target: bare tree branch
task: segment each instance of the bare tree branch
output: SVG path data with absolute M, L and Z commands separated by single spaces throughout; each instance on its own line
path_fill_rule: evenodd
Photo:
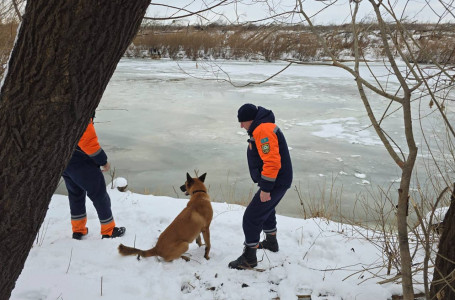
M 231 0 L 223 0 L 218 3 L 212 6 L 205 9 L 200 10 L 196 12 L 189 12 L 188 10 L 168 5 L 164 4 L 149 3 L 151 4 L 149 5 L 156 6 L 160 6 L 172 8 L 182 10 L 190 13 L 187 13 L 189 14 L 174 17 L 172 16 L 156 18 L 152 17 L 144 17 L 144 19 L 151 20 L 169 20 L 180 19 L 191 16 L 196 15 L 197 15 L 206 19 L 207 20 L 206 18 L 200 15 L 200 13 L 204 12 L 209 11 Z
M 19 10 L 18 5 L 16 1 L 17 0 L 12 0 L 12 3 L 14 7 L 15 11 L 20 22 L 22 21 L 22 16 Z

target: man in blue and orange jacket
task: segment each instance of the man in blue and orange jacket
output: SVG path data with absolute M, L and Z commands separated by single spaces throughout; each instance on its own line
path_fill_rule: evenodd
M 86 130 L 80 140 L 66 168 L 62 175 L 64 179 L 68 192 L 71 216 L 71 220 L 73 235 L 73 239 L 81 240 L 83 236 L 87 235 L 88 229 L 86 226 L 87 218 L 85 202 L 87 196 L 91 199 L 96 210 L 101 224 L 101 232 L 102 238 L 113 238 L 122 236 L 126 230 L 124 227 L 116 227 L 114 219 L 112 214 L 110 198 L 106 190 L 106 184 L 100 167 L 102 167 L 104 172 L 109 171 L 110 165 L 104 150 L 100 147 L 93 123 L 91 118 Z
M 238 118 L 241 128 L 245 129 L 250 137 L 248 141 L 247 157 L 250 174 L 253 181 L 258 184 L 259 189 L 246 209 L 243 218 L 243 229 L 245 237 L 243 254 L 237 259 L 229 263 L 229 267 L 235 269 L 245 269 L 257 267 L 256 249 L 266 249 L 276 253 L 279 249 L 276 234 L 277 230 L 276 213 L 275 208 L 291 186 L 293 175 L 292 166 L 288 147 L 284 135 L 275 123 L 275 118 L 273 112 L 262 107 L 251 104 L 243 104 L 238 111 Z M 267 237 L 260 243 L 260 234 L 262 230 Z

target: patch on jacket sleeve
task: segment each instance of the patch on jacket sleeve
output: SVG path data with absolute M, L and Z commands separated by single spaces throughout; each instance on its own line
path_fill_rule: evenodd
M 267 142 L 266 144 L 262 144 L 261 147 L 262 151 L 264 154 L 268 154 L 270 151 L 270 146 Z
M 260 143 L 261 141 L 261 144 L 267 143 L 269 141 L 268 137 L 264 137 L 266 138 L 261 139 Z

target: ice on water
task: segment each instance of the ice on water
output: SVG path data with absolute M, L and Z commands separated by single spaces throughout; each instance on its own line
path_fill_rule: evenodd
M 287 64 L 279 62 L 270 63 L 225 61 L 214 63 L 204 62 L 137 59 L 122 59 L 119 64 L 97 110 L 96 125 L 101 144 L 106 151 L 117 176 L 125 177 L 133 191 L 178 197 L 178 188 L 184 181 L 186 172 L 192 173 L 196 170 L 208 173 L 207 179 L 214 201 L 234 201 L 247 197 L 250 190 L 256 190 L 250 179 L 246 158 L 247 136 L 237 121 L 237 108 L 247 102 L 266 107 L 275 113 L 277 125 L 284 131 L 291 153 L 294 170 L 294 185 L 310 186 L 327 184 L 333 177 L 337 177 L 336 185 L 343 186 L 343 193 L 349 200 L 363 188 L 366 176 L 371 184 L 393 184 L 401 173 L 382 145 L 371 126 L 351 75 L 340 69 L 321 66 L 293 65 L 277 76 L 265 83 L 239 87 L 250 82 L 260 82 L 282 69 Z M 296 206 L 300 205 L 294 189 L 290 189 L 278 209 L 280 213 L 295 216 Z M 384 128 L 389 129 L 393 138 L 403 143 L 401 118 L 393 116 L 383 122 Z M 372 104 L 376 112 L 382 112 L 388 101 L 372 98 Z M 371 68 L 380 74 L 388 72 L 378 63 Z M 64 187 L 60 187 L 60 193 L 64 193 Z M 359 178 L 356 174 L 367 174 Z

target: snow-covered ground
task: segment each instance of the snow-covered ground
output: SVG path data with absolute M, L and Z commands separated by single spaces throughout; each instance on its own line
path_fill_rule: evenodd
M 120 299 L 273 299 L 277 297 L 282 300 L 297 299 L 298 295 L 311 295 L 311 299 L 330 299 L 383 300 L 390 299 L 393 294 L 400 294 L 401 286 L 391 283 L 381 285 L 377 283 L 385 278 L 384 271 L 370 268 L 382 265 L 383 255 L 380 249 L 365 240 L 357 231 L 361 229 L 321 219 L 303 219 L 278 216 L 278 237 L 281 251 L 274 253 L 258 250 L 259 266 L 263 272 L 249 270 L 241 271 L 228 269 L 227 264 L 241 254 L 243 247 L 242 217 L 245 207 L 223 203 L 212 203 L 214 214 L 211 230 L 212 247 L 209 260 L 203 259 L 204 249 L 193 243 L 187 253 L 192 259 L 188 262 L 177 260 L 169 263 L 154 257 L 138 260 L 133 256 L 123 257 L 118 254 L 117 248 L 120 243 L 148 250 L 154 245 L 159 235 L 185 206 L 188 200 L 118 191 L 107 186 L 111 197 L 114 215 L 117 225 L 127 227 L 125 236 L 115 239 L 101 239 L 98 220 L 92 204 L 87 200 L 89 235 L 81 241 L 71 239 L 70 217 L 67 196 L 53 195 L 46 218 L 12 294 L 11 300 L 62 299 Z M 186 179 L 182 173 L 181 183 Z M 373 278 L 372 273 L 377 273 L 377 277 Z M 206 182 L 210 183 L 209 173 Z

